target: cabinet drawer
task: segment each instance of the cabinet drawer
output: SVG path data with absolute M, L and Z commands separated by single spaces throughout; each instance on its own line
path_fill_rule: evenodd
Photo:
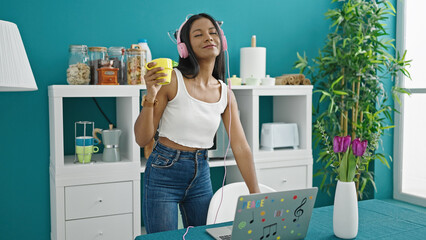
M 119 182 L 117 183 L 99 184 L 91 185 L 65 187 L 65 204 L 66 212 L 65 210 L 66 220 L 82 218 L 93 217 L 116 214 L 131 213 L 133 208 L 132 203 L 133 203 L 132 182 Z
M 265 168 L 257 169 L 257 174 L 259 182 L 268 186 L 276 190 L 276 191 L 280 191 L 298 189 L 307 188 L 307 166 L 296 166 L 292 167 Z
M 66 221 L 66 240 L 92 240 L 96 239 L 109 240 L 133 240 L 132 214 L 122 214 L 124 215 L 119 215 L 104 217 Z

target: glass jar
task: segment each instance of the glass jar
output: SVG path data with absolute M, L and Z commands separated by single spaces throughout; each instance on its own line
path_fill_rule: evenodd
M 89 84 L 90 80 L 90 68 L 88 65 L 88 50 L 86 45 L 69 45 L 69 66 L 67 70 L 67 82 L 72 85 L 85 85 Z
M 108 50 L 108 54 L 109 60 L 113 61 L 112 67 L 114 68 L 118 68 L 117 76 L 117 80 L 119 85 L 124 85 L 126 84 L 126 80 L 125 67 L 125 48 L 123 47 L 109 47 Z
M 143 77 L 145 75 L 146 71 L 145 65 L 146 61 L 145 59 L 146 53 L 138 44 L 132 44 L 130 49 L 126 49 L 127 55 L 126 54 L 127 74 L 127 81 L 129 85 L 136 85 L 145 84 Z
M 94 85 L 98 84 L 98 73 L 97 69 L 100 68 L 101 61 L 106 60 L 107 48 L 105 47 L 89 47 L 89 57 L 90 61 L 89 62 L 91 76 L 90 85 Z

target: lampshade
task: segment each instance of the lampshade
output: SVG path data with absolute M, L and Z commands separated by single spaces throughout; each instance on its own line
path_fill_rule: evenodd
M 4 21 L 0 20 L 0 91 L 33 91 L 38 89 L 32 71 L 17 25 L 11 22 Z

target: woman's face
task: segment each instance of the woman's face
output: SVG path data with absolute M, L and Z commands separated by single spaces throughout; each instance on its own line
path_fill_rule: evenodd
M 191 27 L 189 35 L 190 43 L 193 50 L 197 58 L 200 59 L 216 58 L 220 53 L 220 39 L 219 34 L 213 24 L 209 19 L 205 18 L 201 18 L 194 21 Z

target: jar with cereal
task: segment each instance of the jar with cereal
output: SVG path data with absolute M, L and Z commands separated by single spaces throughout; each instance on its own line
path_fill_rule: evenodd
M 146 71 L 145 64 L 146 59 L 145 61 L 146 52 L 143 50 L 141 48 L 138 44 L 132 44 L 130 49 L 126 49 L 127 55 L 126 53 L 127 65 L 127 81 L 129 85 L 134 85 L 145 84 L 143 77 L 145 75 Z
M 67 70 L 67 82 L 71 85 L 85 85 L 89 84 L 90 80 L 90 68 L 88 64 L 88 49 L 86 45 L 69 45 L 69 66 Z

